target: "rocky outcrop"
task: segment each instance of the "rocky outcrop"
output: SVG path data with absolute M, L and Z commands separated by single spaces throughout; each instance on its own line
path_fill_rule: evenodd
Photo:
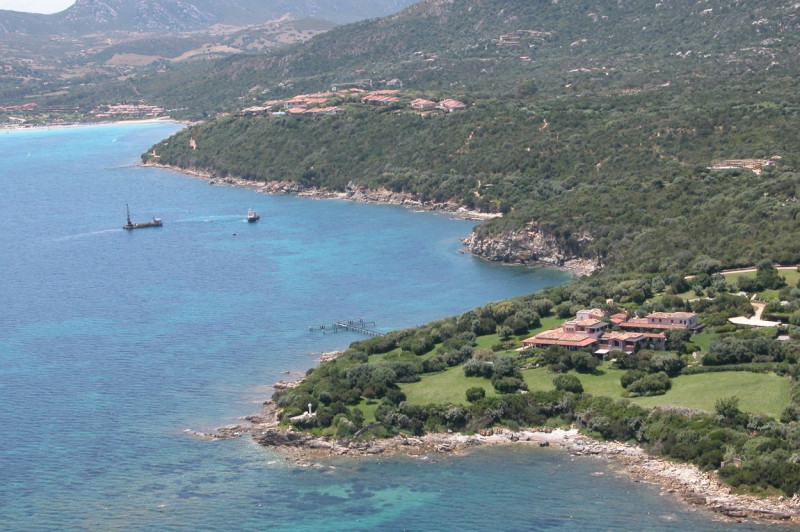
M 581 437 L 573 439 L 567 447 L 568 451 L 576 455 L 593 456 L 612 459 L 623 466 L 627 473 L 637 480 L 659 485 L 663 492 L 677 495 L 690 504 L 704 507 L 733 520 L 755 519 L 771 521 L 797 522 L 800 518 L 800 495 L 792 498 L 780 497 L 759 497 L 733 494 L 730 487 L 721 482 L 714 473 L 704 472 L 692 464 L 674 462 L 651 455 L 637 446 L 616 442 L 600 442 Z
M 475 231 L 468 237 L 462 240 L 469 252 L 487 260 L 513 264 L 557 267 L 566 269 L 578 275 L 587 275 L 603 266 L 597 262 L 580 257 L 565 250 L 558 240 L 552 235 L 539 230 L 535 222 L 531 222 L 522 229 L 505 232 L 495 236 L 481 237 Z M 591 235 L 582 233 L 577 239 L 579 243 L 591 241 Z
M 457 433 L 429 433 L 419 437 L 400 434 L 388 439 L 363 439 L 339 440 L 328 437 L 316 437 L 309 433 L 278 426 L 280 410 L 274 402 L 267 401 L 260 415 L 247 416 L 246 423 L 224 427 L 213 433 L 189 432 L 195 435 L 213 439 L 238 437 L 249 434 L 258 444 L 280 450 L 289 459 L 302 466 L 314 465 L 314 460 L 340 456 L 365 456 L 387 454 L 403 454 L 425 460 L 433 453 L 446 454 L 462 454 L 477 446 L 505 444 L 525 444 L 543 447 L 556 446 L 564 449 L 571 454 L 612 460 L 636 480 L 660 485 L 664 493 L 673 494 L 691 504 L 700 506 L 733 520 L 757 519 L 762 521 L 800 523 L 800 494 L 793 497 L 758 497 L 734 494 L 714 473 L 704 472 L 691 464 L 676 463 L 648 453 L 640 447 L 626 443 L 597 441 L 580 434 L 576 429 L 567 430 L 544 427 L 515 431 L 499 427 L 486 429 L 477 434 L 468 435 Z

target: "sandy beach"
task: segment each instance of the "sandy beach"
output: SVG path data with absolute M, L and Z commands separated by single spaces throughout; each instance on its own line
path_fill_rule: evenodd
M 171 123 L 189 125 L 189 122 L 173 119 L 169 117 L 155 117 L 150 118 L 123 120 L 108 120 L 92 122 L 84 122 L 56 123 L 41 125 L 30 125 L 8 124 L 0 125 L 0 131 L 12 132 L 13 131 L 36 130 L 47 129 L 78 128 L 83 127 L 109 125 L 130 124 L 165 123 Z

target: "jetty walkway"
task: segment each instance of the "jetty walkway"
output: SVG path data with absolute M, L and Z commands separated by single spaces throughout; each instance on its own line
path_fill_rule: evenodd
M 353 319 L 341 320 L 323 324 L 309 326 L 309 332 L 322 331 L 324 334 L 328 332 L 350 331 L 370 336 L 383 336 L 385 334 L 374 330 L 368 327 L 375 327 L 375 321 L 367 321 L 362 318 Z

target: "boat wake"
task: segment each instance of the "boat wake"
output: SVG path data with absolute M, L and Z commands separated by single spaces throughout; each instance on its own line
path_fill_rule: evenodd
M 175 220 L 173 223 L 204 223 L 221 222 L 226 223 L 239 221 L 243 220 L 242 215 L 210 215 L 206 216 L 200 216 Z
M 66 241 L 89 237 L 102 234 L 111 233 L 118 233 L 124 230 L 120 228 L 113 228 L 111 229 L 105 229 L 70 235 L 65 236 L 55 239 L 56 242 Z

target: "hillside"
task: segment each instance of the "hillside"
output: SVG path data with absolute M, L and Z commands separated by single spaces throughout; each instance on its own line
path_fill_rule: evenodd
M 625 94 L 656 89 L 665 84 L 693 84 L 710 78 L 737 85 L 742 75 L 793 76 L 798 67 L 797 9 L 787 1 L 771 0 L 767 2 L 714 0 L 700 4 L 692 0 L 657 3 L 635 0 L 618 4 L 618 8 L 600 8 L 593 2 L 528 2 L 516 0 L 460 0 L 452 2 L 424 1 L 390 17 L 351 24 L 319 36 L 303 46 L 261 56 L 239 57 L 219 63 L 199 77 L 185 69 L 141 77 L 134 81 L 138 93 L 161 99 L 170 108 L 188 90 L 195 113 L 230 108 L 255 85 L 272 87 L 271 96 L 288 96 L 295 92 L 326 90 L 333 84 L 353 83 L 365 80 L 401 79 L 406 86 L 426 90 L 454 90 L 482 94 L 514 94 L 522 80 L 533 80 L 543 96 L 568 96 L 578 94 Z
M 230 0 L 223 3 L 207 0 L 186 1 L 182 0 L 77 0 L 74 5 L 62 12 L 50 15 L 39 15 L 0 10 L 0 33 L 84 35 L 88 33 L 116 31 L 159 32 L 182 32 L 203 29 L 215 24 L 240 26 L 258 24 L 288 15 L 297 18 L 315 17 L 338 23 L 344 23 L 391 14 L 410 4 L 405 0 L 379 0 L 366 3 L 347 0 L 321 3 L 304 0 L 274 0 L 268 1 L 242 0 Z
M 333 97 L 325 105 L 340 105 L 337 116 L 229 116 L 189 130 L 156 147 L 161 163 L 256 180 L 292 180 L 304 186 L 344 190 L 348 183 L 414 193 L 424 200 L 451 201 L 507 215 L 482 226 L 471 240 L 470 250 L 493 260 L 535 262 L 544 258 L 529 249 L 528 241 L 538 238 L 552 242 L 562 259 L 578 256 L 617 271 L 669 272 L 686 270 L 697 258 L 710 257 L 728 266 L 750 265 L 765 257 L 784 264 L 800 260 L 797 232 L 798 143 L 796 121 L 800 105 L 794 86 L 798 43 L 797 8 L 782 2 L 704 2 L 700 11 L 694 2 L 676 1 L 657 7 L 642 1 L 625 2 L 613 11 L 598 11 L 593 4 L 466 0 L 454 2 L 422 2 L 395 16 L 338 28 L 277 54 L 227 59 L 195 81 L 183 78 L 183 95 L 200 106 L 237 99 L 239 106 L 259 104 L 266 98 L 286 98 L 303 90 L 355 85 L 356 76 L 371 79 L 372 88 L 387 88 L 381 80 L 400 79 L 403 87 L 398 100 L 384 106 L 363 105 L 358 97 Z M 467 109 L 451 113 L 413 111 L 407 104 L 416 97 L 438 100 L 455 97 L 467 103 Z M 730 159 L 759 159 L 756 171 L 719 164 Z M 156 78 L 135 80 L 140 92 L 156 85 Z M 223 90 L 215 90 L 217 76 L 228 79 Z M 259 91 L 239 92 L 241 86 L 260 87 Z M 188 137 L 196 139 L 197 150 L 189 149 Z

